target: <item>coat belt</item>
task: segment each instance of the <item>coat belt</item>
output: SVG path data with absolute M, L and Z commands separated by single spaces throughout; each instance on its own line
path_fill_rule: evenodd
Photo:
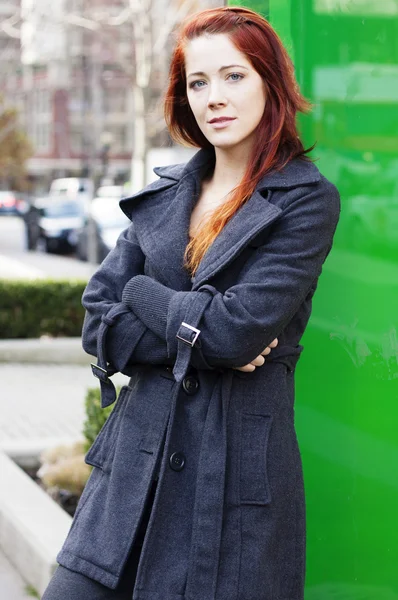
M 180 326 L 176 336 L 178 340 L 177 355 L 173 370 L 173 374 L 177 382 L 181 382 L 185 375 L 190 363 L 192 349 L 200 335 L 200 331 L 197 327 L 202 317 L 203 313 L 217 291 L 213 286 L 204 285 L 201 289 L 201 293 L 196 293 L 192 295 L 193 297 L 192 301 L 188 306 L 184 319 Z
M 214 387 L 208 406 L 199 458 L 193 519 L 192 542 L 189 565 L 190 565 L 185 593 L 185 597 L 190 600 L 199 600 L 203 598 L 215 598 L 219 566 L 221 542 L 227 457 L 227 420 L 231 391 L 233 372 L 229 370 L 219 377 Z
M 303 346 L 299 345 L 295 346 L 283 345 L 272 349 L 270 354 L 264 357 L 266 362 L 279 362 L 285 364 L 289 371 L 293 371 L 298 361 L 303 350 Z

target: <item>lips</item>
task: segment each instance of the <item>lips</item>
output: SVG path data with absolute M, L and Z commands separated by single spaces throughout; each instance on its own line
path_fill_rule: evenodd
M 224 117 L 218 117 L 220 118 L 215 118 L 209 121 L 209 123 L 219 123 L 233 120 L 236 118 Z

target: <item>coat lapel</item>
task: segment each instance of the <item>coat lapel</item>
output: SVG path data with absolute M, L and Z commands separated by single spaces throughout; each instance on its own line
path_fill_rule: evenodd
M 192 286 L 192 281 L 189 273 L 183 266 L 184 253 L 189 241 L 189 226 L 191 214 L 199 195 L 201 178 L 211 160 L 211 156 L 208 152 L 200 151 L 186 164 L 155 168 L 155 173 L 159 175 L 160 179 L 133 196 L 122 200 L 120 206 L 125 213 L 134 223 L 137 237 L 141 247 L 155 272 L 159 281 L 175 290 L 182 291 L 190 290 Z
M 275 171 L 265 176 L 259 183 L 254 193 L 225 226 L 206 253 L 194 277 L 190 278 L 189 274 L 183 266 L 183 256 L 189 240 L 188 234 L 191 214 L 199 195 L 201 181 L 206 170 L 214 164 L 214 152 L 202 149 L 186 164 L 153 169 L 161 178 L 133 196 L 123 199 L 120 204 L 121 208 L 134 223 L 136 234 L 141 247 L 157 274 L 160 282 L 176 290 L 194 290 L 227 266 L 260 231 L 275 221 L 283 211 L 267 200 L 269 189 L 287 189 L 300 185 L 319 182 L 320 177 L 317 167 L 312 163 L 299 160 L 292 161 L 280 172 Z
M 281 212 L 280 208 L 272 204 L 259 192 L 255 191 L 249 199 L 229 221 L 214 241 L 204 256 L 193 279 L 193 289 L 197 289 L 200 286 L 207 280 L 226 267 L 247 245 L 261 230 L 268 226 L 277 219 Z

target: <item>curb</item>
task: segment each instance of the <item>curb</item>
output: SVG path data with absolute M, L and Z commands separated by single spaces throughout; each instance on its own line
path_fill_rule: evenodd
M 0 498 L 0 547 L 23 578 L 42 594 L 47 586 L 53 572 L 57 565 L 56 557 L 65 539 L 73 519 L 35 483 L 4 453 L 0 451 L 0 469 L 2 481 L 2 492 Z
M 0 340 L 0 363 L 31 363 L 64 364 L 89 365 L 93 358 L 86 354 L 81 345 L 81 337 L 65 338 L 44 338 L 30 339 Z

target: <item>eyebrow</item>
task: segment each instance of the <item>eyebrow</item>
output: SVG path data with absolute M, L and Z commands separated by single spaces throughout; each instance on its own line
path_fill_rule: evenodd
M 235 64 L 231 64 L 233 65 L 222 66 L 219 70 L 220 73 L 221 71 L 235 67 L 242 68 L 248 70 L 246 66 Z M 186 77 L 197 76 L 202 76 L 207 75 L 203 72 L 202 71 L 198 72 L 191 73 Z

